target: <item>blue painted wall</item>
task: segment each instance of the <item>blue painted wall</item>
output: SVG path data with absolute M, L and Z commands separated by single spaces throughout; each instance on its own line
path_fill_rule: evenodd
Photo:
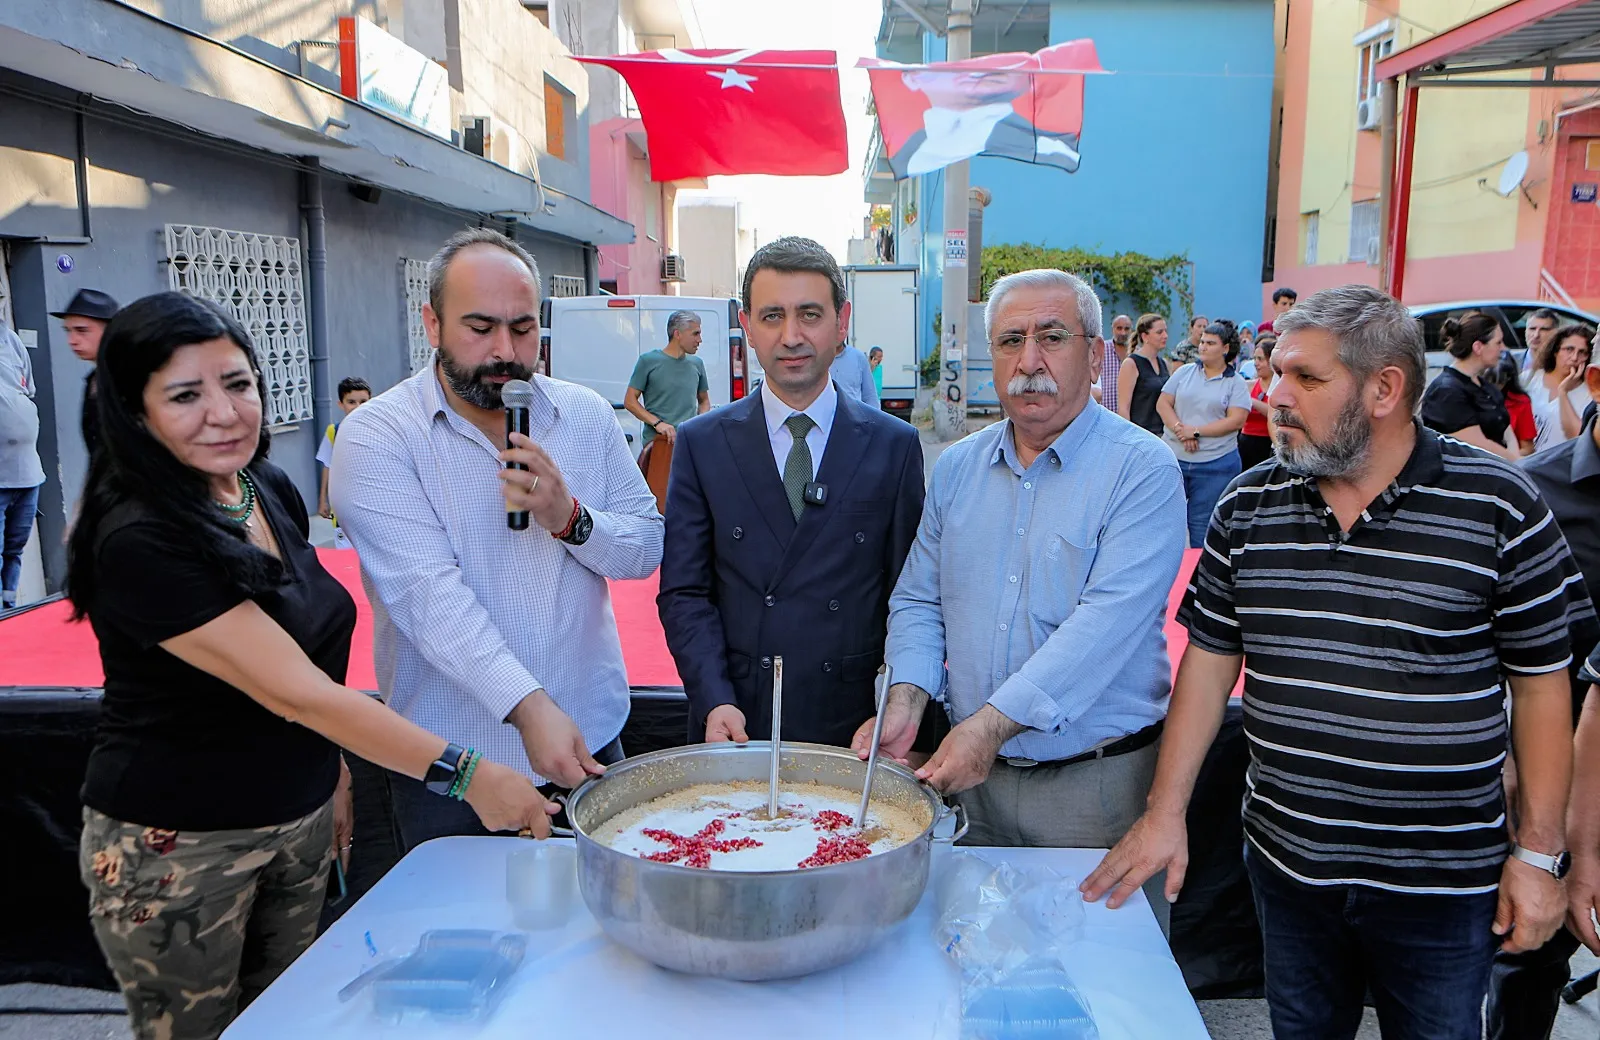
M 1052 0 L 1050 38 L 1052 43 L 1087 37 L 1095 40 L 1102 65 L 1116 75 L 1089 77 L 1086 90 L 1083 162 L 1076 175 L 1004 159 L 980 157 L 971 162 L 971 184 L 989 189 L 995 197 L 985 215 L 985 244 L 1036 243 L 1059 247 L 1076 245 L 1107 253 L 1133 250 L 1158 256 L 1185 252 L 1194 263 L 1195 307 L 1203 314 L 1259 321 L 1274 53 L 1272 0 Z M 925 224 L 923 350 L 933 349 L 932 322 L 940 297 L 937 249 L 942 245 L 942 174 L 924 176 L 918 205 Z M 943 59 L 944 42 L 924 35 L 927 60 Z

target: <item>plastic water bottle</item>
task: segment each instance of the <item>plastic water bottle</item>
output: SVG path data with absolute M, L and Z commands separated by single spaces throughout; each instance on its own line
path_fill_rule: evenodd
M 1046 970 L 1021 970 L 999 984 L 976 989 L 969 994 L 965 1005 L 961 1037 L 967 1040 L 1099 1040 L 1098 1030 L 1087 1005 L 1061 972 Z

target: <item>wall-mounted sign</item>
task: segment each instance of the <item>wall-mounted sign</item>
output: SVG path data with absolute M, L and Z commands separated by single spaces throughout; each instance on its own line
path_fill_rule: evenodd
M 945 234 L 945 267 L 966 267 L 968 263 L 968 237 L 966 229 L 948 229 Z
M 1593 182 L 1581 182 L 1573 184 L 1571 191 L 1571 201 L 1577 203 L 1595 203 L 1600 192 L 1600 184 Z
M 448 79 L 445 68 L 364 18 L 343 16 L 339 21 L 341 94 L 403 120 L 444 139 L 449 139 L 452 127 Z
M 68 274 L 73 271 L 75 264 L 73 259 L 70 254 L 63 253 L 58 255 L 54 263 L 61 274 Z

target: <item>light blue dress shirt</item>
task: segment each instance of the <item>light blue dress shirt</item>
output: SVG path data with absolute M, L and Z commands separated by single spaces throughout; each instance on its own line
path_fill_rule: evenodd
M 1003 745 L 1001 755 L 1047 761 L 1071 757 L 1149 726 L 1166 715 L 1171 676 L 1162 622 L 1187 539 L 1185 498 L 1176 459 L 1157 438 L 1091 401 L 1061 435 L 1025 469 L 1017 459 L 1010 421 L 999 422 L 949 447 L 935 465 L 918 534 L 892 598 L 886 654 L 896 682 L 912 682 L 942 699 L 954 724 L 966 720 L 987 703 L 1029 729 Z
M 534 523 L 525 531 L 508 530 L 497 445 L 449 406 L 432 365 L 351 413 L 338 427 L 329 496 L 342 528 L 360 554 L 362 580 L 374 613 L 374 661 L 379 687 L 390 707 L 425 728 L 534 778 L 519 733 L 503 721 L 517 702 L 541 687 L 578 725 L 591 753 L 618 736 L 629 713 L 629 687 L 607 579 L 642 579 L 656 570 L 662 555 L 663 525 L 654 498 L 628 450 L 609 403 L 585 387 L 536 375 L 529 435 L 558 465 L 568 488 L 591 512 L 594 530 L 582 546 L 567 545 Z
M 870 361 L 864 352 L 847 344 L 830 366 L 830 378 L 839 385 L 840 390 L 854 399 L 871 407 L 879 407 L 879 396 Z

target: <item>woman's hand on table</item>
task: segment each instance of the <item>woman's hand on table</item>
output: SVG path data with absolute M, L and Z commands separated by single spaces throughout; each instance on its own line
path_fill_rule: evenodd
M 533 837 L 543 839 L 551 833 L 551 817 L 560 811 L 560 805 L 545 799 L 529 779 L 509 767 L 482 758 L 477 766 L 465 793 L 465 800 L 479 817 L 486 829 L 493 831 L 531 831 Z

